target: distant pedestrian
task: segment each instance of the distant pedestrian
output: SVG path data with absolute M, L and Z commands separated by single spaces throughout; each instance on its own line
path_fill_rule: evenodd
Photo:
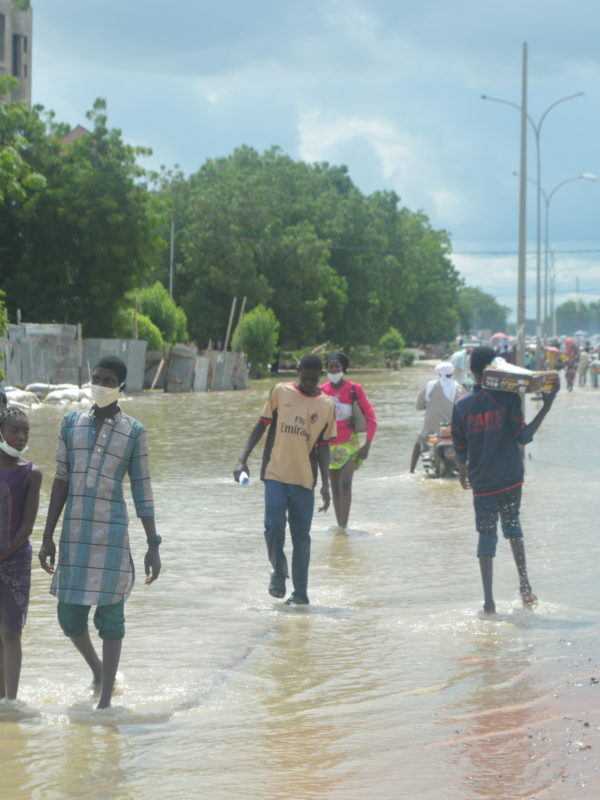
M 592 359 L 589 346 L 588 344 L 581 353 L 579 358 L 578 371 L 578 383 L 580 387 L 584 387 L 586 385 L 588 369 Z
M 261 474 L 265 489 L 264 535 L 272 571 L 268 589 L 270 595 L 277 598 L 285 597 L 286 581 L 289 577 L 288 564 L 284 551 L 286 519 L 289 523 L 292 544 L 292 580 L 294 588 L 286 603 L 290 605 L 305 605 L 309 603 L 308 590 L 308 574 L 311 544 L 310 532 L 314 508 L 314 493 L 318 468 L 321 478 L 321 495 L 323 503 L 318 511 L 326 511 L 330 503 L 329 474 L 329 442 L 336 437 L 335 404 L 318 386 L 322 373 L 322 360 L 314 354 L 306 354 L 300 360 L 297 380 L 289 383 L 278 383 L 273 387 L 233 472 L 236 482 L 243 471 L 249 475 L 248 458 L 267 427 L 268 433 L 263 454 Z
M 567 357 L 565 367 L 565 376 L 567 389 L 570 393 L 573 390 L 577 369 L 578 360 L 577 356 L 577 352 L 574 348 Z
M 452 353 L 449 360 L 453 367 L 453 373 L 452 377 L 465 388 L 468 388 L 471 382 L 469 376 L 469 370 L 470 354 L 468 348 L 462 348 Z

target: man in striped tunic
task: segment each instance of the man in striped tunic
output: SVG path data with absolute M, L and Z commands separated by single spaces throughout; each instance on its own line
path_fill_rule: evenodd
M 94 405 L 90 410 L 68 412 L 62 419 L 58 437 L 56 459 L 57 465 L 39 559 L 43 568 L 53 576 L 51 592 L 58 600 L 58 620 L 64 632 L 73 642 L 92 670 L 95 685 L 100 691 L 99 709 L 110 706 L 124 632 L 124 602 L 131 591 L 135 579 L 128 537 L 128 515 L 123 493 L 123 481 L 128 473 L 135 508 L 145 530 L 148 546 L 144 561 L 147 585 L 157 579 L 161 568 L 159 549 L 161 538 L 156 534 L 146 432 L 142 424 L 122 412 L 118 405 L 119 393 L 125 388 L 126 364 L 115 355 L 101 358 L 92 371 L 91 388 Z M 95 606 L 94 623 L 102 640 L 102 661 L 98 656 L 88 634 L 88 617 L 91 606 Z M 64 514 L 56 569 L 53 533 L 64 508 Z

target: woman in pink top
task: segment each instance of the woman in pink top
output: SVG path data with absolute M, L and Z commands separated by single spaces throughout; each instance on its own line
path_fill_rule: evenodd
M 329 355 L 326 364 L 328 382 L 321 387 L 322 391 L 333 398 L 336 406 L 337 439 L 330 441 L 330 474 L 333 504 L 339 529 L 343 530 L 347 528 L 352 496 L 352 482 L 354 472 L 368 456 L 371 443 L 374 437 L 377 423 L 373 408 L 360 384 L 344 379 L 349 365 L 348 359 L 344 354 L 337 352 Z M 352 426 L 352 401 L 356 399 L 366 419 L 366 442 L 361 446 L 358 437 Z

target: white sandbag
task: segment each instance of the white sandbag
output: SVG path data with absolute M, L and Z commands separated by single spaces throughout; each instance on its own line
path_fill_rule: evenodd
M 25 391 L 32 392 L 38 397 L 43 397 L 58 387 L 55 386 L 57 385 L 45 383 L 37 382 L 36 383 L 32 383 L 26 386 Z
M 18 389 L 9 389 L 5 391 L 9 405 L 23 404 L 26 407 L 38 402 L 38 398 L 36 394 L 29 391 Z
M 69 386 L 68 388 L 58 389 L 58 388 L 50 392 L 45 398 L 45 402 L 51 404 L 58 404 L 73 403 L 90 399 L 88 391 L 75 386 Z

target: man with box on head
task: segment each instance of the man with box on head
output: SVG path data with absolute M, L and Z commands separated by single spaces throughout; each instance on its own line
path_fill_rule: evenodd
M 498 516 L 505 538 L 509 539 L 519 576 L 521 598 L 525 605 L 533 605 L 537 599 L 532 592 L 527 573 L 523 536 L 519 517 L 522 487 L 524 480 L 523 458 L 519 446 L 530 442 L 551 407 L 558 390 L 558 383 L 554 384 L 553 391 L 543 395 L 543 407 L 529 425 L 525 425 L 519 393 L 483 389 L 481 383 L 484 369 L 490 365 L 496 356 L 496 352 L 487 346 L 474 349 L 471 358 L 471 369 L 475 382 L 473 390 L 457 401 L 453 411 L 452 430 L 461 484 L 464 489 L 473 488 L 476 528 L 479 535 L 478 554 L 484 592 L 484 613 L 496 613 L 492 590 L 493 576 L 493 560 L 496 550 Z

